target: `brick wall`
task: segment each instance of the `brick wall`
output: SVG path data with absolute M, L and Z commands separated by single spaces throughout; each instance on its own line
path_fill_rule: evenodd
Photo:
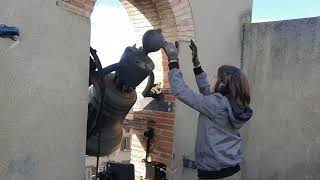
M 160 27 L 160 23 L 159 19 L 158 12 L 154 3 L 150 0 L 123 0 L 121 2 L 126 11 L 131 22 L 134 28 L 136 36 L 136 43 L 138 47 L 143 45 L 142 44 L 142 37 L 144 33 L 148 30 L 153 29 L 159 29 Z M 159 84 L 160 82 L 162 85 L 163 79 L 163 75 L 162 56 L 161 52 L 153 52 L 155 53 L 150 53 L 149 56 L 151 57 L 155 64 L 155 70 L 153 71 L 155 75 L 155 83 Z M 143 98 L 141 94 L 141 93 L 144 89 L 148 81 L 144 81 L 141 85 L 137 87 L 138 97 L 138 102 Z
M 143 134 L 149 126 L 155 128 L 155 138 L 151 141 L 150 154 L 151 160 L 164 163 L 169 167 L 171 163 L 173 149 L 174 113 L 173 109 L 169 112 L 164 112 L 156 110 L 144 110 L 142 103 L 146 99 L 139 99 L 137 105 L 133 111 L 131 122 L 133 130 L 131 161 L 135 166 L 135 174 L 137 179 L 145 175 L 145 165 L 142 161 L 145 157 L 147 140 Z M 160 29 L 167 40 L 172 41 L 178 40 L 177 37 L 177 32 L 175 18 L 170 5 L 168 1 L 158 0 L 160 1 L 142 0 L 123 0 L 122 3 L 126 10 L 134 28 L 137 36 L 137 44 L 141 46 L 141 39 L 143 34 L 150 29 Z M 168 71 L 166 56 L 162 51 L 160 51 L 150 55 L 154 62 L 156 67 L 154 72 L 156 78 L 156 82 L 161 82 L 165 96 L 165 101 L 163 102 L 174 104 L 175 99 L 170 93 L 168 79 L 167 75 Z M 144 82 L 142 85 L 142 91 L 145 86 Z M 138 86 L 137 92 L 141 91 Z
M 190 5 L 188 0 L 168 0 L 170 4 L 172 10 L 176 21 L 177 37 L 178 40 L 187 41 L 188 41 L 195 38 L 195 31 L 192 13 Z
M 152 110 L 148 110 L 142 109 L 143 110 L 135 111 L 132 115 L 131 124 L 133 128 L 132 146 L 131 157 L 131 162 L 135 165 L 136 173 L 136 177 L 144 176 L 145 172 L 145 165 L 142 161 L 144 158 L 145 160 L 147 139 L 148 138 L 144 137 L 144 132 L 151 126 L 155 131 L 155 135 L 151 142 L 150 151 L 150 156 L 152 161 L 162 162 L 168 166 L 170 166 L 172 158 L 173 146 L 174 124 L 174 119 L 175 117 L 174 110 L 171 112 L 165 112 Z M 174 103 L 175 99 L 172 95 L 166 95 L 166 102 Z
M 56 0 L 56 5 L 61 7 L 66 10 L 77 14 L 82 16 L 89 17 L 90 17 L 91 14 L 93 10 L 94 6 L 96 2 L 96 0 L 58 0 L 57 2 Z

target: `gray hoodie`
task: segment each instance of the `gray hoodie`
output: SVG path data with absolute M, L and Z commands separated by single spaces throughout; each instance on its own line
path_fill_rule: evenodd
M 252 112 L 250 108 L 246 109 L 242 109 L 236 106 L 229 98 L 218 93 L 210 94 L 210 85 L 207 79 L 206 73 L 201 71 L 196 77 L 196 81 L 200 92 L 200 94 L 196 93 L 186 85 L 182 77 L 182 74 L 179 68 L 171 68 L 169 72 L 169 80 L 172 93 L 178 99 L 187 105 L 200 112 L 198 119 L 197 136 L 195 148 L 196 161 L 198 169 L 209 171 L 218 171 L 222 169 L 238 165 L 243 159 L 243 155 L 240 149 L 241 142 L 242 140 L 238 131 L 243 125 L 246 122 L 251 118 Z

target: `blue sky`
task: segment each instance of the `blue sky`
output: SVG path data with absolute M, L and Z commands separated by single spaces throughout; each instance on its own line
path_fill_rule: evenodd
M 296 19 L 300 18 L 320 16 L 320 0 L 253 0 L 253 22 L 270 21 L 289 19 Z
M 92 29 L 91 38 L 91 46 L 97 50 L 103 66 L 106 66 L 118 62 L 125 48 L 132 45 L 136 42 L 135 34 L 126 12 L 118 0 L 97 0 L 95 8 L 91 16 L 91 25 Z M 320 16 L 320 0 L 253 0 L 253 7 L 252 18 L 253 22 L 259 22 L 274 21 L 288 19 L 295 19 L 300 18 Z M 118 35 L 122 33 L 122 37 Z
M 127 46 L 132 46 L 136 42 L 135 35 L 133 28 L 129 19 L 126 12 L 118 0 L 98 0 L 93 12 L 91 16 L 91 46 L 98 51 L 97 53 L 101 61 L 103 67 L 110 65 L 119 61 L 122 54 L 124 50 Z M 121 36 L 118 35 L 121 34 Z

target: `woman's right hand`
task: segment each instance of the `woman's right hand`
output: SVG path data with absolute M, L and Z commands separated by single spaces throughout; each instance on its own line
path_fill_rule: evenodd
M 177 42 L 175 42 L 175 44 L 168 42 L 165 41 L 162 46 L 162 48 L 163 48 L 165 52 L 168 57 L 169 63 L 173 61 L 179 61 L 179 48 L 178 50 L 179 43 Z
M 190 42 L 190 45 L 189 46 L 192 51 L 192 62 L 194 67 L 198 67 L 200 66 L 200 62 L 198 58 L 198 56 L 197 47 L 193 41 L 192 39 Z

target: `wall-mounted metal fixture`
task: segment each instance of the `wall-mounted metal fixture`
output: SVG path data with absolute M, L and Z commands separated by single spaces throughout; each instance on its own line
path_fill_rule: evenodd
M 146 152 L 145 162 L 148 162 L 148 159 L 150 155 L 150 149 L 151 141 L 154 137 L 155 133 L 154 134 L 154 129 L 151 127 L 149 127 L 144 133 L 144 137 L 148 138 L 147 139 L 147 143 Z
M 12 26 L 8 26 L 2 23 L 0 23 L 0 37 L 5 38 L 10 38 L 15 41 L 17 41 L 19 38 L 19 29 L 16 27 Z
M 243 14 L 240 18 L 241 32 L 240 36 L 241 42 L 241 47 L 240 64 L 240 69 L 243 70 L 244 66 L 244 59 L 245 43 L 246 27 L 251 24 L 251 12 L 247 12 Z

